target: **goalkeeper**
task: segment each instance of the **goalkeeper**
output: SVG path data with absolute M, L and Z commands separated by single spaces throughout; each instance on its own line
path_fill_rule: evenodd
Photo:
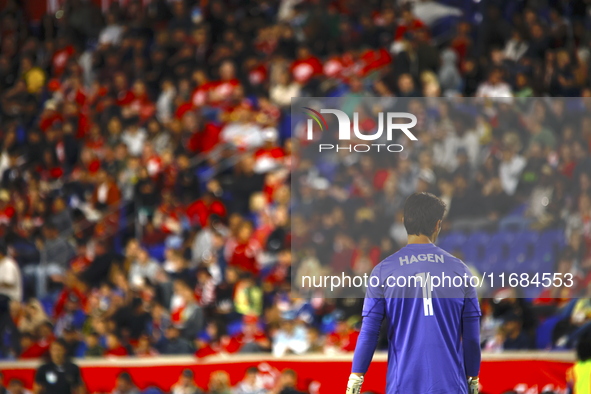
M 439 233 L 446 206 L 439 198 L 427 193 L 415 193 L 406 200 L 404 208 L 404 224 L 408 234 L 408 245 L 378 264 L 372 272 L 368 286 L 363 309 L 363 323 L 354 354 L 352 370 L 347 387 L 347 394 L 360 393 L 364 375 L 368 369 L 377 345 L 381 324 L 386 318 L 389 344 L 386 394 L 478 394 L 478 377 L 481 357 L 479 334 L 480 310 L 475 290 L 469 283 L 455 287 L 452 282 L 446 286 L 430 287 L 430 278 L 443 273 L 449 276 L 472 276 L 465 264 L 433 244 Z M 416 279 L 415 286 L 393 287 L 388 278 Z

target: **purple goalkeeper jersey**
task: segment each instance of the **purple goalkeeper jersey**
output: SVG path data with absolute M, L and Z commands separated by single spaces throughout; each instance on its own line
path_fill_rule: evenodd
M 389 350 L 388 355 L 387 394 L 466 394 L 468 390 L 466 376 L 478 376 L 480 362 L 479 325 L 480 309 L 475 290 L 466 279 L 472 276 L 467 266 L 460 260 L 432 244 L 410 244 L 384 260 L 373 269 L 370 279 L 363 308 L 363 324 L 355 352 L 352 372 L 366 372 L 376 347 L 381 322 L 385 319 L 388 325 Z M 431 283 L 440 287 L 423 286 Z

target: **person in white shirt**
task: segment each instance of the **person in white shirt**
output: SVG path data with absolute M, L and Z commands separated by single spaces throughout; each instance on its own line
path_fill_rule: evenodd
M 499 166 L 499 176 L 503 189 L 507 195 L 512 196 L 516 191 L 519 181 L 522 172 L 527 163 L 526 159 L 518 153 L 520 149 L 520 144 L 518 136 L 513 133 L 507 133 L 503 139 L 504 147 L 502 160 Z
M 257 367 L 251 367 L 246 370 L 245 376 L 242 381 L 235 386 L 232 394 L 266 394 L 268 390 L 265 390 L 263 386 L 263 382 L 258 378 L 259 372 Z
M 121 41 L 124 30 L 122 26 L 118 24 L 117 19 L 114 13 L 108 13 L 106 16 L 106 25 L 99 34 L 99 45 L 103 46 L 118 45 Z
M 129 125 L 122 135 L 121 139 L 128 149 L 129 153 L 133 156 L 141 156 L 143 149 L 144 143 L 147 137 L 145 129 L 138 127 L 139 120 L 132 120 Z
M 512 89 L 511 89 L 510 85 L 503 81 L 503 73 L 501 69 L 495 68 L 490 73 L 488 79 L 479 85 L 476 93 L 476 97 L 488 98 L 495 99 L 509 99 L 513 97 Z
M 22 288 L 21 273 L 17 263 L 13 258 L 7 255 L 7 248 L 5 242 L 0 242 L 0 298 L 6 298 L 10 301 L 22 302 Z

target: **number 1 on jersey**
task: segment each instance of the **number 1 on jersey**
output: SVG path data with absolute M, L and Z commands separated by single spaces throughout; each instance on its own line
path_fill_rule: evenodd
M 420 273 L 416 275 L 419 279 L 420 277 L 420 282 L 422 285 L 423 304 L 424 310 L 424 316 L 433 316 L 433 308 L 431 288 L 430 284 L 431 282 L 430 277 L 430 273 Z

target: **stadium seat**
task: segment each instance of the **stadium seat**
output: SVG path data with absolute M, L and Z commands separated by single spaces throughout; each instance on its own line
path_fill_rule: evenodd
M 488 270 L 495 272 L 503 272 L 510 269 L 508 257 L 509 253 L 510 245 L 515 235 L 511 233 L 499 232 L 490 237 L 490 239 L 487 243 L 485 248 L 484 265 Z
M 534 231 L 524 231 L 516 234 L 509 250 L 508 263 L 512 268 L 513 272 L 531 272 L 532 260 L 534 256 L 535 246 L 539 238 L 539 233 Z
M 556 259 L 561 249 L 565 246 L 564 234 L 563 230 L 554 229 L 552 230 L 548 230 L 541 233 L 535 245 L 533 260 L 531 266 L 531 272 L 553 272 L 556 264 Z
M 475 232 L 467 237 L 465 242 L 462 247 L 462 252 L 464 256 L 464 261 L 468 264 L 474 265 L 476 267 L 480 270 L 482 270 L 483 262 L 485 255 L 485 249 L 488 242 L 490 238 L 490 235 L 484 232 Z
M 457 250 L 462 248 L 465 243 L 467 239 L 466 235 L 460 232 L 452 232 L 439 239 L 437 243 L 439 247 L 445 250 L 450 253 L 455 253 L 453 252 Z

